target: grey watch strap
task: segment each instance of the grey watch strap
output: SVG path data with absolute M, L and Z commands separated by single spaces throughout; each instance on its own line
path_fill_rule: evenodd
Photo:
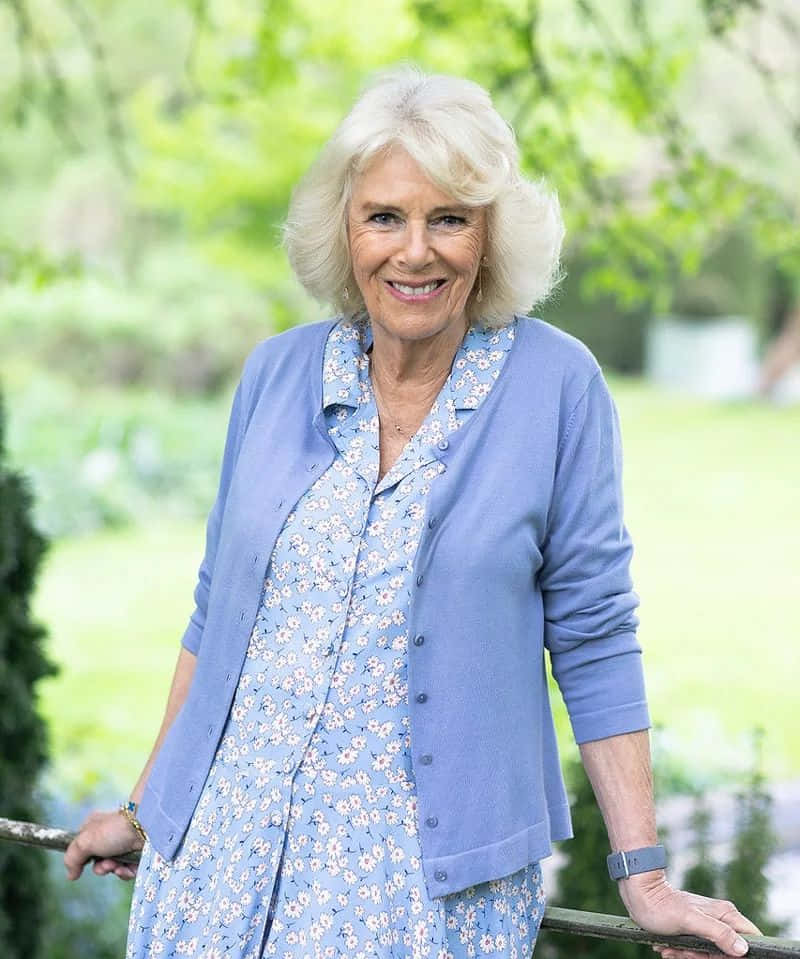
M 610 854 L 607 858 L 607 864 L 610 877 L 614 880 L 626 879 L 632 875 L 665 868 L 666 864 L 666 853 L 664 845 L 655 845 L 628 851 L 621 851 Z

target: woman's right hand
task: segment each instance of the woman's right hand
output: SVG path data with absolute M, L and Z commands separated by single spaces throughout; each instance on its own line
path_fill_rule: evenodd
M 65 852 L 64 859 L 68 879 L 73 880 L 78 879 L 88 861 L 94 858 L 93 870 L 96 875 L 115 874 L 119 879 L 130 880 L 136 876 L 136 864 L 123 863 L 113 857 L 142 849 L 143 845 L 142 839 L 120 811 L 107 812 L 95 811 L 90 814 Z

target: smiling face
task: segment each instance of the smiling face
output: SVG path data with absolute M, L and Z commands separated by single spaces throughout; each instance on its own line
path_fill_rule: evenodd
M 408 343 L 437 339 L 460 342 L 467 328 L 465 307 L 475 282 L 486 244 L 486 209 L 464 206 L 436 187 L 406 150 L 396 147 L 376 158 L 355 180 L 348 212 L 348 234 L 353 273 L 369 313 L 375 337 L 382 335 Z

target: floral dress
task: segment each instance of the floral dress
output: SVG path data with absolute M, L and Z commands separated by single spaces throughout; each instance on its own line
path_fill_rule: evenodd
M 341 321 L 328 336 L 324 365 L 324 404 L 328 432 L 338 452 L 331 466 L 297 502 L 275 544 L 241 676 L 217 753 L 181 847 L 171 862 L 146 845 L 137 877 L 129 923 L 128 958 L 198 956 L 208 959 L 308 959 L 428 957 L 446 959 L 492 955 L 517 959 L 531 955 L 546 902 L 538 864 L 437 899 L 428 896 L 421 863 L 420 830 L 438 826 L 434 816 L 420 824 L 410 748 L 406 649 L 413 568 L 428 492 L 443 468 L 433 451 L 477 409 L 500 374 L 516 330 L 513 323 L 499 330 L 469 329 L 455 357 L 450 375 L 420 429 L 380 481 L 378 416 L 369 376 L 369 325 Z

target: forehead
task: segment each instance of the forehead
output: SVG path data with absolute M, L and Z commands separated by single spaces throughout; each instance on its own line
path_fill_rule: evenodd
M 398 206 L 457 206 L 461 205 L 449 194 L 436 185 L 412 156 L 399 146 L 375 156 L 355 178 L 351 201 L 354 206 L 376 203 Z

